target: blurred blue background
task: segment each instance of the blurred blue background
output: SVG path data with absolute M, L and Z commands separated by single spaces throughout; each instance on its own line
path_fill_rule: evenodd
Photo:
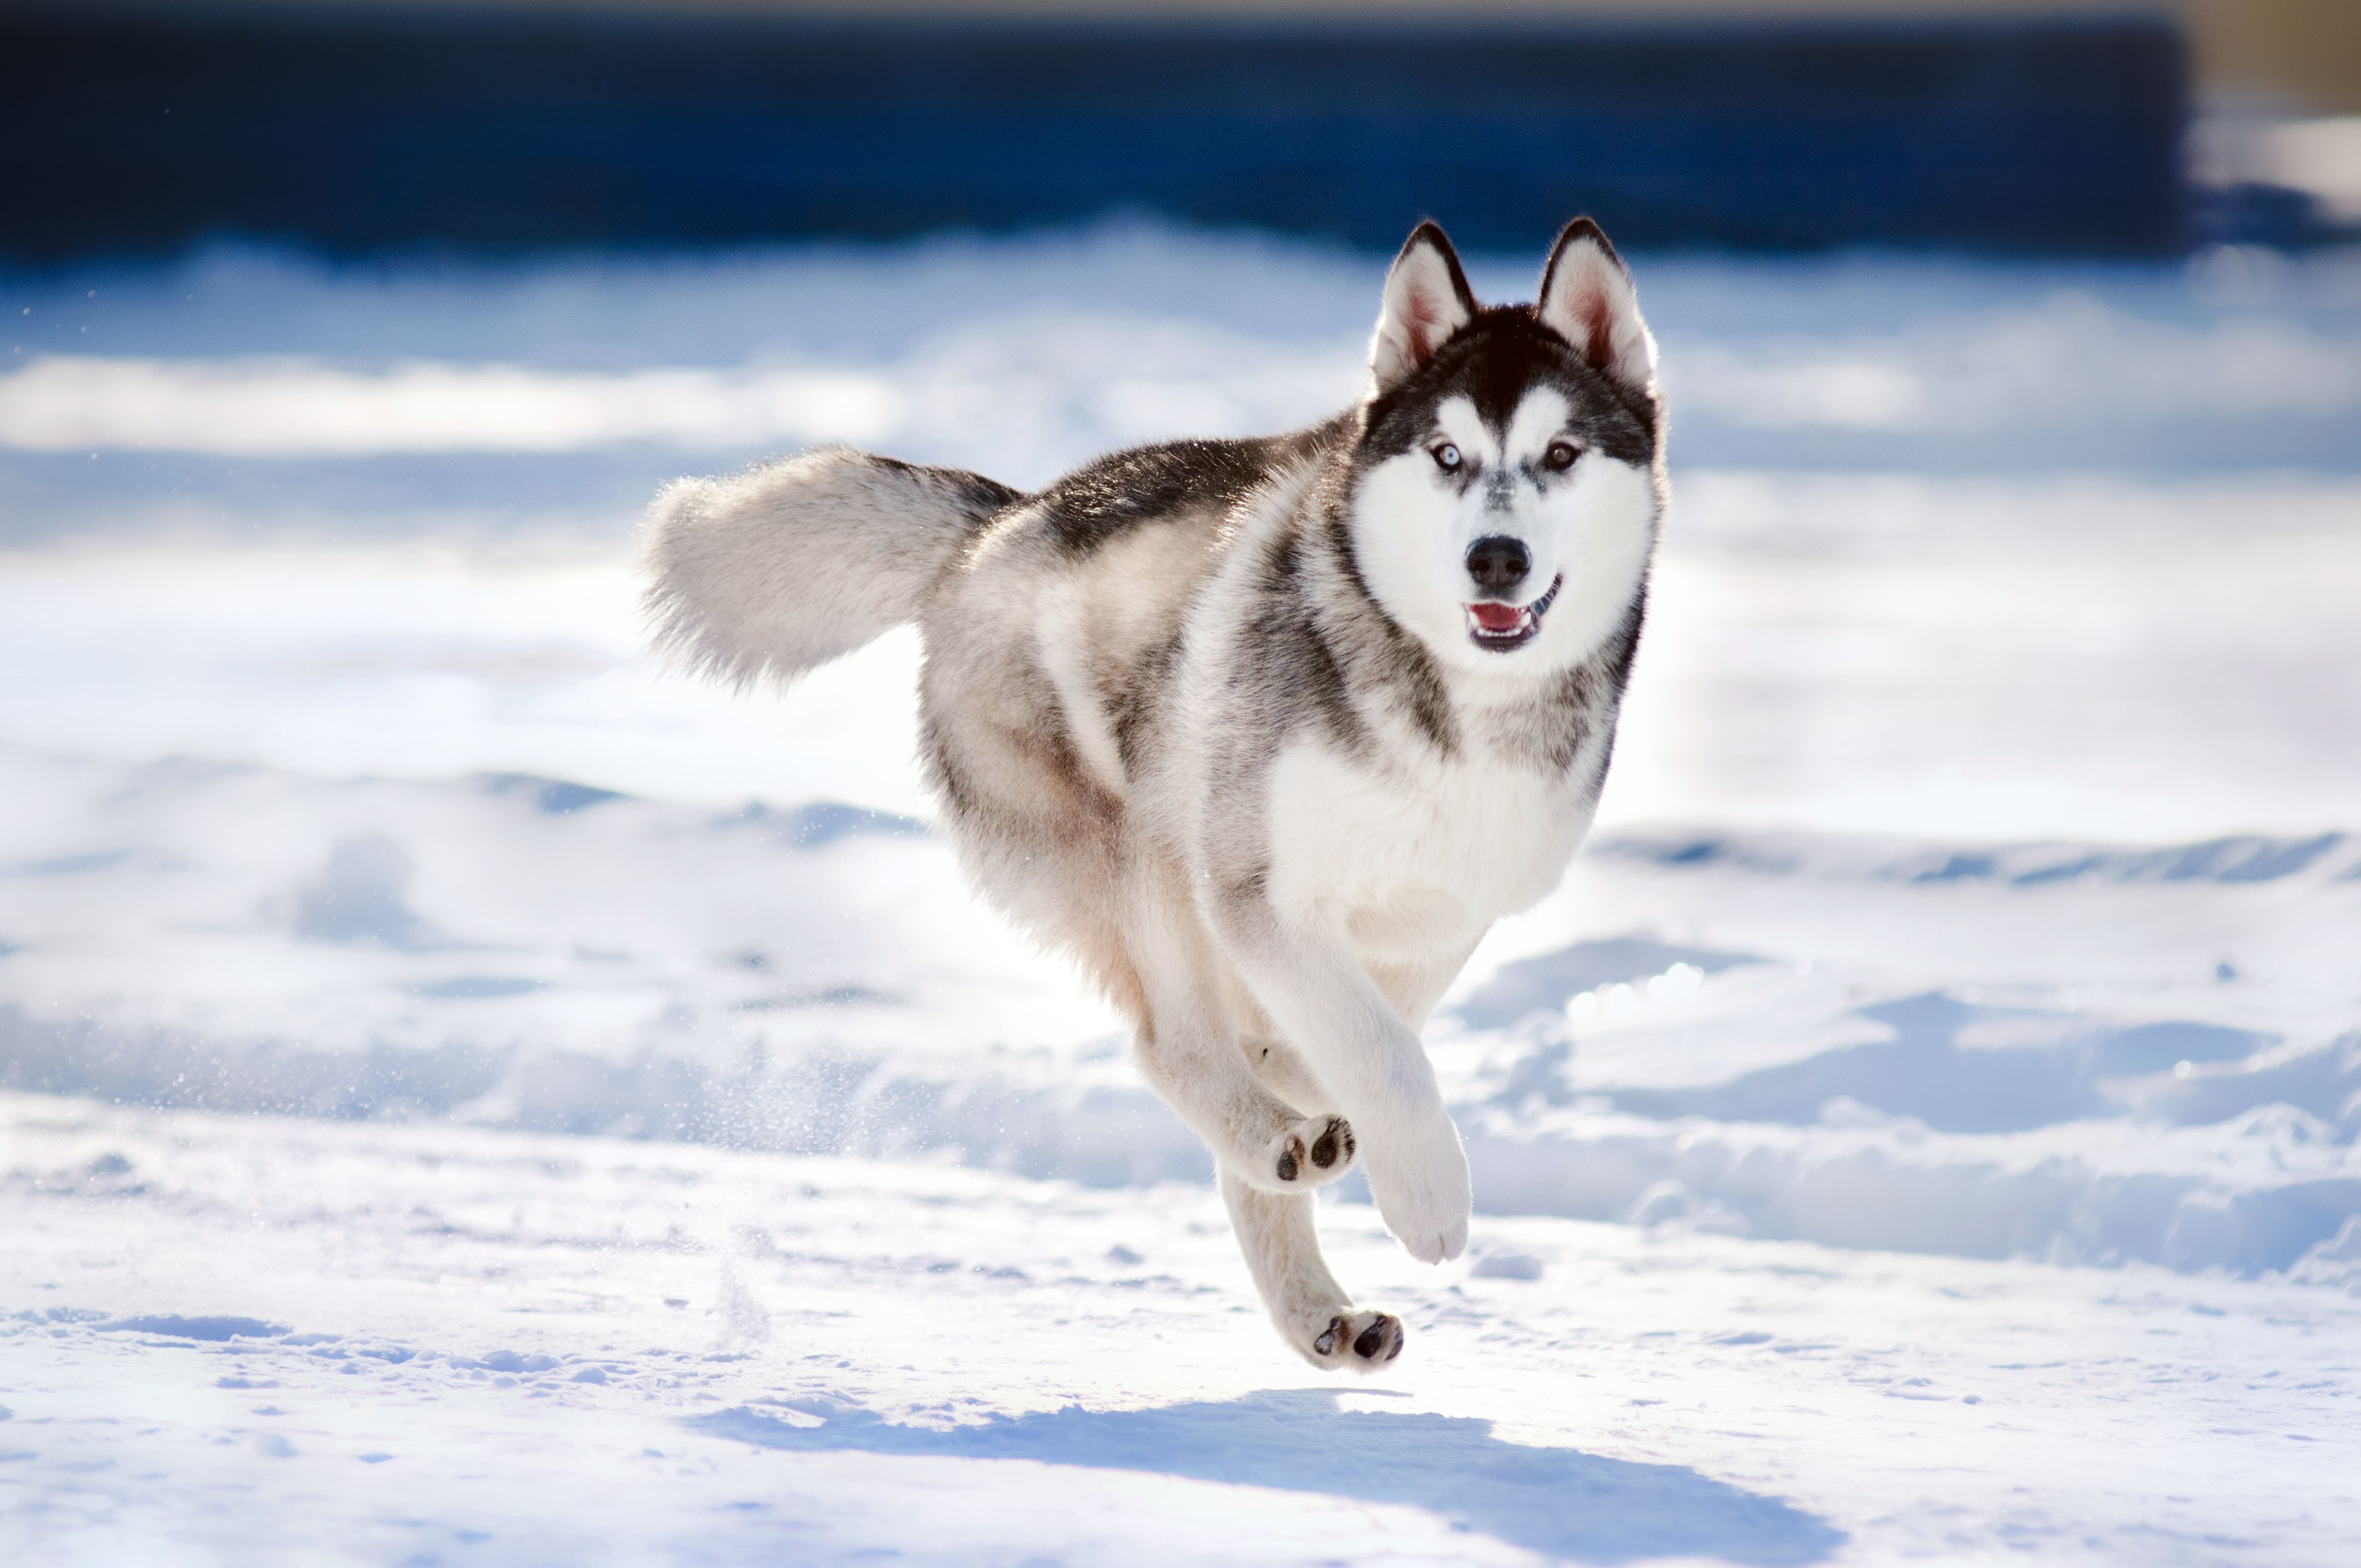
M 16 63 L 0 113 L 0 251 L 30 258 L 161 249 L 226 233 L 351 250 L 411 246 L 675 245 L 1069 223 L 1126 210 L 1385 247 L 1422 214 L 1449 210 L 1468 244 L 1511 245 L 1580 207 L 1633 244 L 1788 248 L 1867 243 L 1961 246 L 1996 252 L 2158 255 L 2210 238 L 2319 243 L 2345 231 L 2354 215 L 2294 157 L 2234 133 L 2194 171 L 2184 139 L 2198 111 L 2231 120 L 2356 108 L 2359 22 L 2334 0 L 1499 0 L 1470 5 L 1332 0 L 1265 7 L 1203 0 L 905 0 L 868 5 L 765 0 L 107 0 L 69 6 L 19 1 L 0 16 L 0 53 Z
M 171 246 L 225 230 L 349 249 L 437 241 L 483 246 L 673 245 L 1070 223 L 1127 210 L 1387 247 L 1426 212 L 1448 211 L 1464 244 L 1513 246 L 1586 209 L 1630 244 L 1795 248 L 1875 241 L 2084 254 L 2166 254 L 2189 236 L 2179 149 L 2189 99 L 2184 41 L 2169 16 L 2095 12 L 1683 16 L 1668 22 L 1576 5 L 1509 14 L 1381 7 L 1259 17 L 1176 9 L 872 18 L 798 12 L 368 10 L 322 6 L 300 11 L 27 16 L 9 27 L 6 52 L 25 63 L 0 121 L 17 161 L 1 236 L 30 254 Z
M 2191 180 L 2183 142 L 2195 108 L 2355 104 L 2356 23 L 2334 0 L 1955 0 L 1930 5 L 1858 0 L 1503 0 L 1474 5 L 1322 0 L 1275 7 L 1196 3 L 687 4 L 319 0 L 272 4 L 16 5 L 0 22 L 0 52 L 17 63 L 0 113 L 0 249 L 33 258 L 165 248 L 225 232 L 348 250 L 410 246 L 672 245 L 1071 223 L 1126 210 L 1384 247 L 1424 213 L 1449 211 L 1467 244 L 1509 246 L 1582 208 L 1633 244 L 1788 248 L 1867 243 L 1963 246 L 1991 251 L 2158 256 L 2208 238 L 2322 241 L 2351 219 L 2298 170 L 2250 152 Z

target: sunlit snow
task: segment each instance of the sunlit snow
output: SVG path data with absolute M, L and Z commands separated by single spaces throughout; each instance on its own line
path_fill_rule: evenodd
M 787 694 L 730 697 L 651 669 L 638 653 L 627 535 L 657 481 L 819 439 L 851 439 L 1032 484 L 1114 443 L 1278 426 L 1351 397 L 1378 259 L 1131 225 L 1062 236 L 707 257 L 346 266 L 227 247 L 170 263 L 0 277 L 0 1562 L 121 1563 L 1813 1562 L 2344 1563 L 2351 1553 L 2361 1244 L 2361 277 L 2350 258 L 2215 253 L 2183 268 L 1641 258 L 1671 389 L 1675 508 L 1600 831 L 1558 892 L 1483 947 L 1427 1035 L 1477 1172 L 1471 1255 L 1438 1270 L 1409 1262 L 1351 1182 L 1322 1212 L 1339 1277 L 1411 1327 L 1405 1357 L 1372 1383 L 1320 1387 L 1262 1323 L 1196 1143 L 1136 1078 L 1114 1015 L 968 897 L 912 768 L 914 637 L 898 633 Z M 1529 288 L 1523 258 L 1487 258 L 1479 291 Z

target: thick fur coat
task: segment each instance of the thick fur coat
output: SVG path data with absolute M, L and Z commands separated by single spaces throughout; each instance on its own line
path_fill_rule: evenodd
M 1139 1070 L 1207 1144 L 1250 1272 L 1282 1336 L 1314 1365 L 1367 1369 L 1400 1354 L 1400 1321 L 1354 1303 L 1320 1257 L 1312 1190 L 1362 1165 L 1385 1225 L 1415 1257 L 1439 1263 L 1464 1251 L 1472 1203 L 1467 1164 L 1418 1032 L 1486 929 L 1551 890 L 1588 828 L 1606 773 L 1666 494 L 1654 349 L 1625 268 L 1595 225 L 1577 219 L 1551 250 L 1535 306 L 1478 307 L 1443 232 L 1422 225 L 1388 273 L 1361 400 L 1312 429 L 1256 440 L 1183 441 L 1106 456 L 1030 495 L 975 476 L 832 448 L 662 492 L 645 531 L 646 603 L 656 644 L 693 668 L 730 682 L 785 681 L 913 620 L 923 630 L 923 758 L 950 836 L 979 890 L 1042 940 L 1076 956 L 1135 1026 Z

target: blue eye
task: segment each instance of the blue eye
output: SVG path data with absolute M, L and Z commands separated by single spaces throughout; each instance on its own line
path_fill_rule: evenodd
M 1457 472 L 1463 465 L 1462 455 L 1455 444 L 1445 443 L 1432 450 L 1432 455 L 1441 469 L 1447 473 Z

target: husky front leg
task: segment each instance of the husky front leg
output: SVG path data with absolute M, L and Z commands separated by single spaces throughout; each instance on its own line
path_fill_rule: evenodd
M 1354 1131 L 1342 1117 L 1288 1103 L 1257 1076 L 1239 1039 L 1221 988 L 1215 959 L 1179 876 L 1169 868 L 1146 863 L 1129 869 L 1122 937 L 1146 1003 L 1136 1059 L 1151 1086 L 1207 1144 L 1223 1168 L 1268 1191 L 1297 1194 L 1335 1180 L 1353 1167 L 1357 1147 Z
M 1348 1367 L 1367 1373 L 1396 1358 L 1404 1345 L 1401 1321 L 1389 1313 L 1356 1309 L 1324 1265 L 1313 1223 L 1315 1201 L 1310 1194 L 1271 1192 L 1253 1184 L 1224 1166 L 1218 1179 L 1235 1232 L 1261 1299 L 1283 1338 L 1311 1363 L 1323 1368 Z
M 1343 1109 L 1357 1134 L 1371 1190 L 1388 1229 L 1413 1256 L 1432 1264 L 1458 1256 L 1466 1247 L 1473 1194 L 1465 1152 L 1420 1039 L 1336 932 L 1283 916 L 1252 878 L 1224 889 L 1214 913 L 1224 948 L 1257 1001 Z

